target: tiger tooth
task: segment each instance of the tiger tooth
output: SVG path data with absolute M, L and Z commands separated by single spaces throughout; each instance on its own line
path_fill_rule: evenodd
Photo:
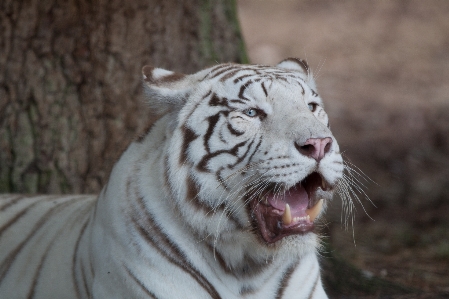
M 312 223 L 320 212 L 322 208 L 324 200 L 325 199 L 320 199 L 312 208 L 308 209 L 306 209 L 306 213 L 310 218 L 310 220 Z
M 286 204 L 283 216 L 282 217 L 283 224 L 287 225 L 291 224 L 292 220 L 291 212 L 289 204 Z

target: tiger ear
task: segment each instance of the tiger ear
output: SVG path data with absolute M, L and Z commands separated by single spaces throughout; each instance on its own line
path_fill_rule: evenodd
M 289 70 L 297 71 L 303 74 L 303 77 L 306 82 L 314 89 L 316 89 L 316 87 L 311 70 L 309 66 L 305 60 L 298 58 L 288 58 L 278 63 L 277 67 Z
M 298 58 L 288 58 L 278 63 L 277 67 L 286 69 L 299 71 L 307 75 L 309 74 L 310 70 L 310 69 L 306 61 Z
M 142 68 L 142 73 L 143 77 L 145 94 L 150 105 L 154 108 L 156 113 L 162 114 L 179 109 L 183 106 L 187 99 L 190 91 L 196 80 L 192 76 L 174 72 L 159 68 L 155 68 L 148 65 Z

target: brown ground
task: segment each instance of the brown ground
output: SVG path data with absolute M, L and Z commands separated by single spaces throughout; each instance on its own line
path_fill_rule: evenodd
M 291 56 L 306 58 L 314 71 L 321 95 L 325 101 L 333 130 L 346 156 L 376 183 L 366 182 L 368 194 L 376 208 L 362 196 L 361 201 L 374 221 L 367 216 L 360 204 L 356 204 L 354 239 L 351 225 L 346 232 L 340 221 L 341 209 L 338 197 L 328 215 L 328 229 L 332 245 L 336 252 L 364 271 L 366 277 L 374 276 L 423 291 L 412 298 L 449 298 L 449 1 L 438 0 L 424 1 L 338 1 L 238 0 L 240 19 L 250 59 L 253 63 L 272 64 Z M 386 292 L 373 294 L 370 298 L 391 298 Z

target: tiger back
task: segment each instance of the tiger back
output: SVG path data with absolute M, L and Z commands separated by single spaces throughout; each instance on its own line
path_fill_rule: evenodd
M 329 121 L 308 66 L 302 59 L 288 58 L 275 67 L 255 65 L 221 64 L 190 75 L 186 75 L 147 66 L 142 70 L 146 96 L 149 104 L 162 116 L 146 134 L 131 144 L 113 168 L 108 182 L 98 196 L 40 196 L 2 195 L 0 203 L 0 295 L 5 298 L 313 298 L 327 298 L 321 282 L 317 253 L 320 245 L 315 227 L 342 177 L 343 163 L 338 144 L 329 127 Z

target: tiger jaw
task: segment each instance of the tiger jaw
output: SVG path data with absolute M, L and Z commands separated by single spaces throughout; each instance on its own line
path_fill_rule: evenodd
M 311 232 L 314 228 L 314 222 L 322 210 L 325 198 L 317 198 L 317 193 L 325 192 L 332 194 L 332 188 L 319 173 L 314 172 L 298 183 L 294 186 L 287 190 L 281 195 L 275 194 L 270 187 L 262 196 L 251 200 L 251 214 L 254 220 L 253 223 L 266 243 L 273 243 L 289 235 L 304 234 Z

